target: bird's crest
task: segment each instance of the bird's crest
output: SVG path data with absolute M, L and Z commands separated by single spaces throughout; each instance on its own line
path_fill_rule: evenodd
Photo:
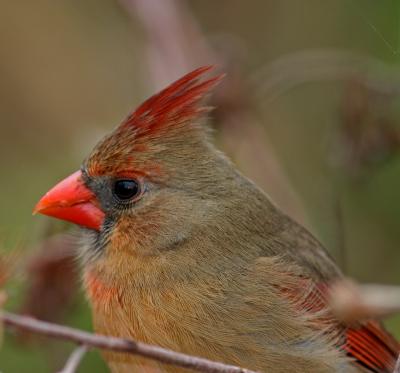
M 207 112 L 211 108 L 202 106 L 201 107 L 200 102 L 209 91 L 218 84 L 223 77 L 223 75 L 216 76 L 207 80 L 201 80 L 204 74 L 211 70 L 214 66 L 203 66 L 189 73 L 173 83 L 169 86 L 147 100 L 142 104 L 120 125 L 119 129 L 121 130 L 133 127 L 137 131 L 137 135 L 143 133 L 150 134 L 159 131 L 166 131 L 173 126 L 196 117 L 202 113 Z
M 205 80 L 201 79 L 213 66 L 205 66 L 192 71 L 155 95 L 148 99 L 123 121 L 119 127 L 109 135 L 104 138 L 95 148 L 85 164 L 92 175 L 99 175 L 107 173 L 114 173 L 121 169 L 125 169 L 130 165 L 136 169 L 144 165 L 132 164 L 134 160 L 133 153 L 147 151 L 153 138 L 162 139 L 175 128 L 187 128 L 186 124 L 203 113 L 209 111 L 210 107 L 202 106 L 201 101 L 208 92 L 222 80 L 223 74 Z M 147 165 L 147 169 L 151 166 Z

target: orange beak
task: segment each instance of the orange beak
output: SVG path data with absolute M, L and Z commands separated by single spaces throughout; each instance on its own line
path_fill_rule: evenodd
M 99 230 L 103 222 L 105 214 L 97 205 L 97 200 L 95 195 L 83 184 L 81 171 L 77 171 L 65 179 L 60 182 L 42 197 L 34 209 L 33 214 L 39 213 L 74 223 L 87 228 Z

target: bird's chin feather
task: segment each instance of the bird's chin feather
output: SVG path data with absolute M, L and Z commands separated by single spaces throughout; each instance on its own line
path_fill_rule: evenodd
M 103 256 L 105 249 L 109 242 L 114 223 L 112 219 L 106 217 L 100 231 L 82 228 L 80 230 L 80 243 L 79 256 L 84 265 L 94 262 Z

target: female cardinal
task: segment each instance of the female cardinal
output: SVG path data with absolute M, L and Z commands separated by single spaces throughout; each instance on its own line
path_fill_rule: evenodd
M 268 373 L 392 372 L 399 348 L 398 343 L 373 320 L 348 327 L 331 317 L 325 301 L 330 284 L 343 275 L 319 243 L 311 234 L 280 211 L 257 186 L 243 176 L 211 143 L 207 132 L 198 118 L 210 109 L 201 105 L 202 99 L 220 80 L 220 76 L 206 80 L 202 77 L 211 67 L 202 67 L 186 75 L 143 103 L 117 128 L 97 145 L 78 171 L 59 183 L 42 198 L 35 208 L 36 212 L 73 222 L 83 227 L 84 238 L 81 250 L 84 270 L 84 285 L 92 307 L 95 330 L 100 333 L 134 339 L 195 355 Z M 185 370 L 124 354 L 106 353 L 105 357 L 113 372 L 133 372 L 137 371 L 180 372 Z

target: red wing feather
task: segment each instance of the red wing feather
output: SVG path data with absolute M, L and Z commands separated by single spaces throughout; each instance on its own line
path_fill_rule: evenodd
M 376 321 L 370 321 L 357 328 L 348 328 L 345 333 L 346 337 L 346 342 L 343 348 L 347 353 L 350 356 L 354 357 L 358 363 L 371 371 L 375 373 L 392 373 L 394 369 L 398 354 L 400 349 L 399 343 Z
M 354 327 L 346 327 L 333 318 L 333 316 L 325 315 L 317 319 L 321 329 L 330 325 L 329 331 L 335 329 L 342 335 L 340 349 L 344 350 L 348 356 L 353 358 L 357 364 L 374 373 L 392 373 L 394 369 L 400 350 L 400 344 L 383 327 L 378 321 L 371 320 Z M 292 301 L 303 311 L 314 313 L 320 312 L 327 308 L 327 295 L 330 288 L 325 284 L 313 284 L 311 280 L 302 278 L 299 282 L 301 289 L 293 289 L 281 288 L 282 293 Z M 304 296 L 304 289 L 310 288 L 310 284 L 312 284 L 310 291 Z M 300 294 L 303 294 L 300 299 Z

